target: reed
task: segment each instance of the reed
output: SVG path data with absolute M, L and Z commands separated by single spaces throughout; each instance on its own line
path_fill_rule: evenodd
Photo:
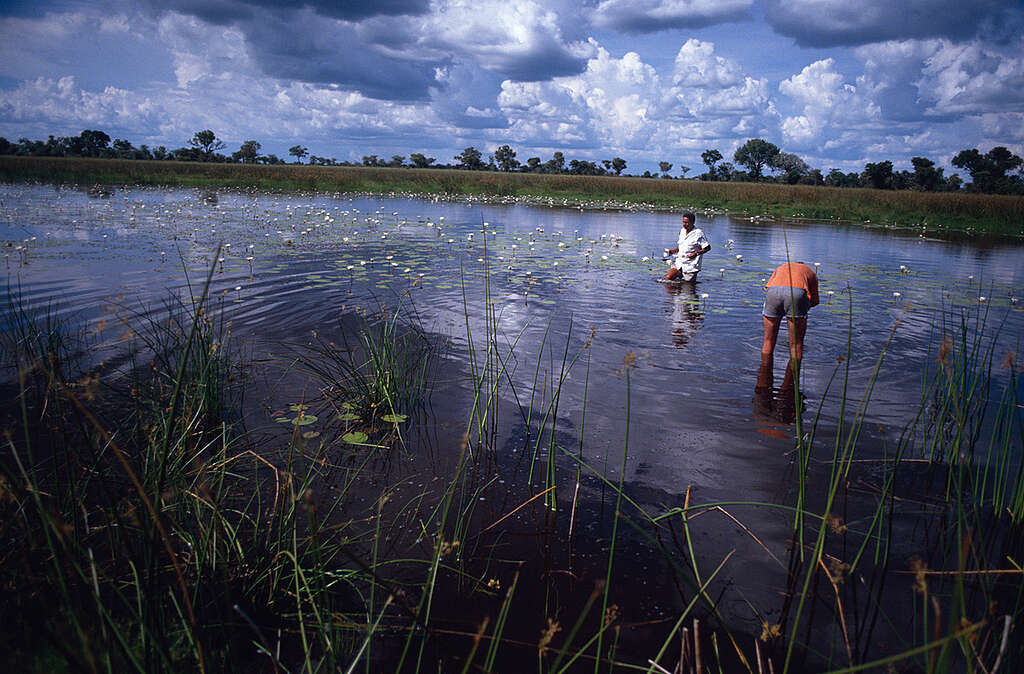
M 1024 615 L 1024 570 L 1020 568 L 1023 452 L 1018 364 L 995 353 L 992 318 L 982 309 L 943 311 L 935 317 L 937 350 L 922 367 L 920 409 L 884 453 L 864 439 L 876 380 L 887 356 L 879 353 L 871 380 L 858 391 L 846 366 L 838 366 L 814 421 L 798 426 L 791 499 L 779 503 L 701 502 L 689 494 L 657 514 L 639 498 L 626 473 L 630 440 L 630 359 L 623 368 L 625 407 L 621 461 L 614 474 L 587 450 L 583 427 L 564 431 L 565 386 L 582 359 L 590 367 L 590 344 L 569 328 L 564 344 L 547 332 L 538 354 L 523 354 L 517 333 L 507 338 L 485 283 L 483 316 L 466 317 L 469 405 L 458 446 L 445 447 L 451 460 L 435 483 L 409 490 L 416 473 L 388 476 L 373 465 L 399 461 L 392 438 L 414 454 L 393 414 L 425 424 L 433 382 L 441 375 L 443 348 L 421 328 L 392 314 L 342 329 L 343 337 L 294 346 L 284 361 L 288 374 L 317 382 L 318 392 L 267 434 L 243 427 L 247 367 L 204 283 L 193 296 L 132 317 L 137 342 L 123 366 L 95 365 L 82 358 L 87 339 L 50 311 L 12 300 L 0 362 L 13 383 L 3 442 L 0 547 L 0 612 L 25 618 L 0 638 L 4 662 L 26 670 L 59 667 L 92 671 L 227 671 L 253 667 L 277 671 L 507 671 L 527 662 L 542 672 L 671 670 L 675 643 L 687 644 L 678 659 L 698 671 L 753 670 L 766 660 L 774 671 L 856 671 L 892 667 L 937 672 L 1016 670 L 1024 661 L 1024 649 L 1014 631 Z M 793 520 L 786 593 L 777 606 L 750 606 L 764 627 L 762 647 L 723 618 L 720 604 L 735 557 L 710 558 L 698 535 L 701 518 L 718 514 L 740 524 L 744 508 L 773 508 Z M 559 585 L 527 560 L 503 557 L 502 529 L 523 513 L 535 518 L 536 536 L 569 549 L 583 534 L 573 528 L 576 507 L 558 508 L 581 481 L 607 496 L 612 514 L 601 531 L 600 582 L 587 585 L 577 602 L 561 598 L 585 584 Z M 677 581 L 679 613 L 655 623 L 652 653 L 627 651 L 622 635 L 645 620 L 625 624 L 611 608 L 616 596 L 630 591 L 630 570 L 620 557 L 628 538 Z M 502 401 L 520 401 L 514 422 L 526 428 L 519 477 L 544 476 L 497 492 L 496 476 L 504 450 Z M 899 540 L 910 524 L 929 528 L 914 564 L 902 557 L 912 541 Z M 317 427 L 338 431 L 305 437 L 303 421 L 315 411 L 324 418 Z M 827 437 L 819 420 L 825 406 L 838 411 L 839 427 Z M 770 547 L 743 525 L 742 534 L 775 556 Z M 507 569 L 501 589 L 490 580 Z M 480 506 L 501 503 L 496 515 Z M 356 425 L 366 438 L 351 442 Z

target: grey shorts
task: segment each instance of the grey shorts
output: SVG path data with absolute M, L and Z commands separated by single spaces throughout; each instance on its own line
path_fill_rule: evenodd
M 809 299 L 805 290 L 801 288 L 793 288 L 785 286 L 768 287 L 764 303 L 763 316 L 770 318 L 780 318 L 785 315 L 794 318 L 806 318 L 809 310 Z

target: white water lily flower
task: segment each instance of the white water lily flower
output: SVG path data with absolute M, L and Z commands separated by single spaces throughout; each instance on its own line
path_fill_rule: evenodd
M 702 293 L 701 295 L 701 299 L 707 299 L 709 298 L 709 294 L 707 293 Z

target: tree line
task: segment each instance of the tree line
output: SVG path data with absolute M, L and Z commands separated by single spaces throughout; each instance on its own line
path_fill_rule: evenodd
M 951 164 L 969 173 L 972 181 L 965 184 L 958 174 L 944 175 L 944 170 L 927 157 L 912 157 L 912 170 L 895 170 L 892 161 L 868 162 L 861 172 L 846 172 L 834 167 L 826 173 L 811 167 L 797 155 L 783 151 L 776 145 L 763 139 L 749 139 L 735 151 L 730 163 L 718 149 L 707 148 L 700 156 L 707 170 L 694 178 L 706 181 L 760 182 L 919 191 L 969 191 L 987 193 L 1024 195 L 1024 160 L 1003 146 L 996 146 L 984 154 L 977 149 L 964 149 L 951 158 Z M 0 136 L 0 154 L 63 157 L 83 157 L 235 163 L 285 164 L 285 160 L 273 154 L 261 154 L 262 144 L 255 140 L 245 140 L 235 152 L 224 155 L 225 143 L 210 129 L 196 132 L 185 146 L 177 148 L 135 146 L 126 139 L 112 139 L 103 131 L 87 129 L 77 136 L 57 137 L 50 135 L 46 141 L 20 138 L 15 144 Z M 506 143 L 487 155 L 471 145 L 453 157 L 454 163 L 442 163 L 421 153 L 384 158 L 365 154 L 358 163 L 313 155 L 302 145 L 291 146 L 289 153 L 297 164 L 307 158 L 310 165 L 430 168 L 603 176 L 622 176 L 628 162 L 620 157 L 596 161 L 567 159 L 557 150 L 548 161 L 534 156 L 520 162 L 514 149 Z M 645 172 L 637 177 L 672 179 L 673 163 L 660 161 L 660 173 Z M 692 168 L 681 164 L 677 170 L 682 180 Z

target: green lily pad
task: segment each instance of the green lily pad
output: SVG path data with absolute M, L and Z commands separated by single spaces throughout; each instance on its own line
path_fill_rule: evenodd
M 308 439 L 312 439 L 317 437 L 321 435 L 320 431 L 307 431 L 302 434 L 302 438 Z
M 342 436 L 343 441 L 350 444 L 363 444 L 369 439 L 366 433 L 359 431 L 353 431 Z
M 309 408 L 309 406 L 304 404 L 291 404 L 288 409 L 291 411 L 301 411 Z
M 276 422 L 281 423 L 287 423 L 292 421 L 292 419 L 287 417 L 280 417 L 275 419 Z
M 314 415 L 307 415 L 303 414 L 293 420 L 293 423 L 298 426 L 303 426 L 311 424 L 317 421 L 318 417 Z
M 359 415 L 351 412 L 347 412 L 338 415 L 338 419 L 341 421 L 359 421 Z
M 347 410 L 351 410 L 356 409 L 356 405 L 352 403 L 348 402 L 344 402 L 340 404 L 342 408 Z
M 386 422 L 393 423 L 401 423 L 407 420 L 407 415 L 395 413 L 382 416 L 382 420 Z

